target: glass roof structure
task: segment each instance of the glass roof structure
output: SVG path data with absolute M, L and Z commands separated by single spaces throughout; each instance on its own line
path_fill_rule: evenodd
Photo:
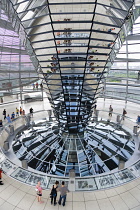
M 133 102 L 140 103 L 140 58 L 139 60 L 140 54 L 140 35 L 139 37 L 140 29 L 140 18 L 137 18 L 130 33 L 129 34 L 118 53 L 113 65 L 112 66 L 106 79 L 105 84 L 104 90 L 101 95 L 105 98 L 113 98 L 125 100 L 126 102 L 129 101 Z
M 133 5 L 134 1 L 130 0 L 107 0 L 109 1 L 97 0 L 93 1 L 87 0 L 78 0 L 74 2 L 70 0 L 65 1 L 59 0 L 40 1 L 38 0 L 14 0 L 10 1 L 6 0 L 2 0 L 2 4 L 4 9 L 7 13 L 13 27 L 20 35 L 22 44 L 24 44 L 36 70 L 40 73 L 41 78 L 44 78 L 48 95 L 56 116 L 61 126 L 65 127 L 70 132 L 83 131 L 91 115 L 92 110 L 94 107 L 99 93 L 102 88 L 102 81 L 105 77 L 115 57 L 115 54 L 121 45 L 122 43 L 122 36 L 124 39 L 130 26 L 130 22 L 123 28 L 127 18 Z
M 34 67 L 30 58 L 24 47 L 18 34 L 14 29 L 6 13 L 3 9 L 0 8 L 0 90 L 6 90 L 17 87 L 26 85 L 32 82 L 37 80 L 38 77 Z

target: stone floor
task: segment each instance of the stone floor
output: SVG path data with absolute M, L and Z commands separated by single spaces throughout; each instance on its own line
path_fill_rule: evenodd
M 43 195 L 42 200 L 45 202 L 41 204 L 38 203 L 36 195 L 35 188 L 26 185 L 16 181 L 10 178 L 3 174 L 3 179 L 4 185 L 0 185 L 0 210 L 55 210 L 53 209 L 59 210 L 63 209 L 64 210 L 117 210 L 126 210 L 131 209 L 136 210 L 140 210 L 140 178 L 134 181 L 119 187 L 114 188 L 107 190 L 98 191 L 90 192 L 69 192 L 67 196 L 67 201 L 65 207 L 57 205 L 53 207 L 50 203 L 50 199 L 49 197 L 50 191 L 43 190 Z M 59 198 L 59 193 L 58 196 Z

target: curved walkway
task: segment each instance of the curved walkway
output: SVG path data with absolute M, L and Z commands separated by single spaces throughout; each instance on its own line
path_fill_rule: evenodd
M 72 192 L 68 193 L 66 205 L 65 207 L 56 205 L 57 206 L 51 206 L 49 197 L 50 191 L 43 190 L 43 198 L 44 203 L 41 204 L 37 202 L 35 188 L 21 183 L 14 180 L 10 178 L 3 174 L 3 179 L 4 185 L 0 185 L 0 210 L 62 210 L 60 209 L 69 210 L 125 210 L 131 209 L 136 210 L 140 210 L 140 178 L 136 180 L 122 186 L 106 190 L 90 192 Z

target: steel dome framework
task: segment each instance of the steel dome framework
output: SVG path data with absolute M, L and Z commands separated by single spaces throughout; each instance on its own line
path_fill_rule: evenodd
M 83 131 L 86 126 L 91 115 L 99 93 L 102 88 L 102 82 L 111 66 L 116 54 L 121 46 L 131 26 L 130 21 L 128 21 L 130 14 L 133 15 L 130 11 L 133 5 L 134 1 L 126 0 L 116 1 L 118 0 L 109 0 L 105 2 L 102 0 L 89 1 L 81 0 L 74 2 L 70 0 L 64 1 L 53 1 L 25 0 L 1 0 L 1 6 L 11 22 L 14 29 L 19 35 L 21 39 L 21 42 L 25 47 L 36 70 L 44 81 L 46 88 L 46 92 L 54 110 L 55 115 L 58 120 L 60 125 L 70 132 Z

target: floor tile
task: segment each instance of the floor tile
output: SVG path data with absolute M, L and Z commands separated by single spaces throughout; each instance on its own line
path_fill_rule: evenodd
M 136 186 L 138 187 L 136 188 L 140 189 L 140 184 Z
M 115 210 L 128 210 L 129 209 L 125 203 L 118 194 L 117 196 L 110 197 L 109 199 L 111 202 Z
M 73 194 L 74 193 L 70 192 L 68 193 L 67 194 L 67 201 L 72 201 L 73 199 Z M 58 197 L 60 196 L 59 194 Z
M 84 196 L 83 192 L 77 192 L 73 193 L 73 201 L 84 201 Z
M 5 200 L 1 198 L 0 199 L 0 207 L 5 201 Z
M 57 204 L 54 208 L 54 206 L 50 204 L 52 203 L 48 201 L 46 204 L 45 208 L 43 209 L 46 210 L 58 210 L 59 206 Z M 67 203 L 66 204 L 67 206 Z M 41 205 L 42 205 L 42 204 L 41 203 Z M 62 207 L 63 207 L 63 206 L 62 205 Z M 38 210 L 39 210 L 39 209 L 38 208 Z
M 128 192 L 124 192 L 126 193 L 122 193 L 121 196 L 121 197 L 126 204 L 129 208 L 133 208 L 139 205 L 139 202 Z
M 0 210 L 12 210 L 16 207 L 12 205 L 7 202 L 6 202 L 0 206 Z
M 134 196 L 132 197 L 135 197 L 140 203 L 140 189 L 139 189 L 136 187 L 128 191 Z
M 92 209 L 96 210 L 100 210 L 99 206 L 97 201 L 87 201 L 86 203 L 85 201 L 86 209 L 87 210 L 92 210 Z
M 7 201 L 11 204 L 17 206 L 18 204 L 21 200 L 21 198 L 22 200 L 25 195 L 25 192 L 20 191 L 22 190 L 18 190 L 13 194 L 12 195 Z
M 46 199 L 48 199 L 50 196 L 50 190 L 43 190 L 42 193 L 42 197 Z M 59 197 L 58 195 L 57 198 Z M 59 193 L 58 192 L 58 194 L 59 194 Z
M 140 205 L 136 207 L 131 210 L 140 210 Z
M 125 185 L 124 184 L 124 188 L 127 190 L 129 190 L 137 186 L 137 182 L 133 181 L 129 183 Z
M 22 191 L 27 192 L 30 190 L 31 186 L 25 185 L 27 184 L 22 184 L 19 189 Z
M 58 209 L 61 210 L 73 210 L 73 203 L 71 202 L 66 202 L 66 205 L 64 207 L 61 205 L 60 204 Z M 75 209 L 77 210 L 77 208 Z
M 15 181 L 12 183 L 12 187 L 13 186 L 17 188 L 20 188 L 22 185 L 23 184 L 17 181 Z
M 114 208 L 111 203 L 109 199 L 107 198 L 108 199 L 104 199 L 98 200 L 98 203 L 101 210 L 114 210 Z
M 16 191 L 17 191 L 17 188 L 16 188 L 11 185 L 10 184 L 7 188 L 2 191 L 0 197 L 4 199 L 5 200 L 6 200 L 10 197 L 11 197 L 12 194 Z
M 105 190 L 105 192 L 107 195 L 107 197 L 111 197 L 119 194 L 117 192 L 115 189 L 108 189 L 110 190 Z
M 96 200 L 95 193 L 93 192 L 84 192 L 84 195 L 85 201 L 91 201 Z
M 140 178 L 136 179 L 135 182 L 137 182 L 137 185 L 140 185 Z
M 35 195 L 36 195 L 35 187 L 30 187 L 29 191 L 28 189 L 28 194 Z M 42 192 L 42 194 L 43 194 L 43 193 Z
M 115 189 L 118 194 L 119 194 L 123 193 L 127 191 L 125 187 L 123 186 L 119 186 L 121 187 L 116 187 Z
M 25 210 L 31 209 L 30 208 L 32 205 L 35 199 L 38 199 L 36 197 L 29 194 L 26 194 L 23 198 L 19 203 L 17 206 L 18 207 Z
M 37 199 L 35 199 L 30 208 L 30 210 L 43 210 L 47 204 L 47 199 L 42 199 L 43 202 L 41 203 L 38 202 Z
M 4 180 L 4 185 L 0 185 L 0 192 L 1 192 L 9 186 L 10 186 L 10 183 L 9 183 L 5 181 Z
M 95 191 L 95 195 L 96 199 L 102 199 L 107 198 L 107 196 L 105 192 L 106 191 Z
M 73 202 L 73 209 L 76 210 L 86 210 L 85 202 Z

